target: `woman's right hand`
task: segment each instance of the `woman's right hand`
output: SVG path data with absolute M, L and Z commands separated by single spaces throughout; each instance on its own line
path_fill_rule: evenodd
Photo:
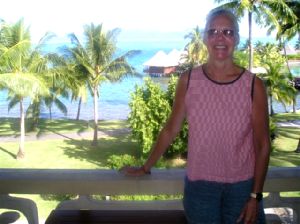
M 122 167 L 119 171 L 125 175 L 128 176 L 132 176 L 136 177 L 141 176 L 152 173 L 150 171 L 146 171 L 144 166 L 138 167 L 128 166 L 124 166 L 126 167 Z

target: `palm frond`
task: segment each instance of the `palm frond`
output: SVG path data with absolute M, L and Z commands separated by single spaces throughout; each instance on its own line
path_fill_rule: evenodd
M 57 98 L 54 100 L 54 102 L 55 104 L 58 109 L 65 115 L 67 115 L 67 108 L 63 102 Z
M 9 100 L 8 107 L 8 111 L 9 111 L 15 107 L 20 101 L 20 98 L 17 96 L 10 97 L 9 95 L 8 100 Z
M 56 34 L 52 32 L 46 32 L 43 37 L 39 39 L 37 46 L 35 48 L 36 51 L 38 51 L 42 48 L 45 47 L 45 44 L 54 37 L 56 36 Z
M 29 97 L 33 98 L 38 95 L 45 95 L 49 94 L 48 88 L 45 83 L 34 75 L 29 73 L 26 74 L 22 73 L 9 73 L 7 74 L 1 74 L 0 77 L 0 85 L 5 86 L 5 88 L 16 95 L 24 97 Z

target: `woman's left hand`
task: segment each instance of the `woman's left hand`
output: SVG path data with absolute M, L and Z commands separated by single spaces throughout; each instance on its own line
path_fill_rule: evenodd
M 241 223 L 239 222 L 244 221 L 243 223 L 246 224 L 255 223 L 257 219 L 258 209 L 258 203 L 256 199 L 252 198 L 250 198 L 243 209 L 237 221 L 237 223 Z

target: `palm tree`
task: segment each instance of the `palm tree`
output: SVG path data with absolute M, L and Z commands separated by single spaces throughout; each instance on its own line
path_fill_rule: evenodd
M 61 62 L 63 58 L 58 56 L 56 53 L 49 53 L 43 56 L 44 62 L 50 66 L 44 69 L 47 70 L 47 74 L 44 78 L 49 87 L 49 94 L 45 96 L 40 96 L 36 99 L 32 100 L 26 112 L 26 118 L 28 122 L 28 118 L 33 121 L 31 123 L 27 123 L 31 125 L 27 130 L 34 130 L 37 128 L 41 112 L 44 107 L 48 108 L 50 120 L 52 119 L 52 109 L 54 104 L 65 116 L 67 113 L 67 109 L 61 98 L 68 99 L 69 95 L 69 89 L 68 87 L 69 83 L 74 83 L 74 80 L 70 81 L 70 75 L 67 73 L 62 75 L 60 71 L 61 69 L 57 63 L 57 60 Z
M 289 41 L 297 35 L 298 35 L 298 39 L 300 40 L 300 3 L 298 0 L 297 1 L 289 0 L 291 1 L 286 1 L 286 3 L 287 7 L 283 8 L 279 7 L 276 4 L 272 5 L 271 3 L 270 8 L 273 10 L 277 20 L 277 23 L 271 23 L 269 26 L 268 33 L 270 33 L 275 30 L 276 30 L 277 34 L 276 35 L 276 39 L 280 41 L 283 45 L 284 52 L 286 57 L 286 53 L 285 44 L 288 40 Z M 269 22 L 268 20 L 267 23 Z M 288 63 L 287 64 L 289 67 Z
M 73 46 L 69 48 L 70 55 L 76 62 L 75 71 L 80 71 L 80 74 L 85 74 L 87 83 L 93 97 L 94 111 L 94 132 L 92 144 L 93 146 L 97 146 L 98 142 L 98 109 L 99 87 L 104 81 L 110 81 L 115 82 L 121 80 L 126 75 L 132 75 L 136 74 L 133 68 L 128 63 L 126 59 L 136 53 L 135 51 L 130 51 L 120 56 L 116 56 L 116 46 L 115 42 L 116 36 L 119 32 L 119 29 L 115 29 L 111 31 L 105 32 L 102 25 L 96 25 L 92 24 L 84 26 L 84 45 L 82 45 L 76 35 L 72 34 L 69 35 Z
M 191 39 L 190 40 L 185 47 L 187 54 L 185 57 L 186 60 L 185 61 L 186 66 L 191 67 L 199 65 L 203 63 L 207 58 L 207 50 L 205 45 L 203 42 L 202 33 L 203 35 L 203 33 L 198 26 L 195 28 L 183 38 L 187 39 Z
M 277 39 L 280 39 L 280 37 L 284 37 L 288 40 L 290 40 L 296 36 L 298 35 L 298 41 L 300 41 L 300 16 L 299 18 L 300 12 L 300 4 L 299 0 L 291 0 L 286 2 L 287 7 L 288 5 L 288 9 L 285 8 L 280 8 L 274 9 L 278 22 L 277 27 L 273 26 L 271 26 L 269 30 L 271 31 L 275 29 L 277 30 L 277 36 L 276 34 Z M 288 12 L 284 11 L 288 10 Z
M 72 47 L 65 45 L 61 47 L 59 52 L 63 55 L 55 54 L 50 54 L 50 60 L 53 64 L 53 75 L 52 79 L 56 86 L 60 86 L 59 90 L 64 92 L 63 96 L 68 97 L 69 93 L 71 94 L 71 101 L 78 100 L 78 107 L 77 111 L 76 120 L 79 120 L 81 105 L 82 102 L 86 102 L 88 95 L 89 88 L 88 77 L 88 71 L 80 63 L 80 61 L 77 61 L 78 55 L 84 56 L 83 52 L 81 52 L 83 48 L 82 46 L 78 47 L 77 43 Z M 71 39 L 76 38 L 74 39 L 78 38 L 72 34 Z
M 86 103 L 88 96 L 88 90 L 86 84 L 83 83 L 80 87 L 79 85 L 78 88 L 74 89 L 72 93 L 72 100 L 78 100 L 78 105 L 77 109 L 76 120 L 79 120 L 80 116 L 81 108 L 82 103 Z
M 25 112 L 23 103 L 25 98 L 28 97 L 35 101 L 39 96 L 48 94 L 48 88 L 44 80 L 42 75 L 45 71 L 46 66 L 45 61 L 39 52 L 39 48 L 40 44 L 47 40 L 50 35 L 46 34 L 41 40 L 39 45 L 32 50 L 32 45 L 30 39 L 30 35 L 29 28 L 26 28 L 22 19 L 12 25 L 5 24 L 1 29 L 0 34 L 1 38 L 0 43 L 0 84 L 1 88 L 7 89 L 10 101 L 9 108 L 10 108 L 19 103 L 20 107 L 20 144 L 17 158 L 24 158 L 25 126 Z
M 286 6 L 287 4 L 288 8 L 277 8 L 275 4 L 275 6 L 271 6 L 271 8 L 273 8 L 275 14 L 278 21 L 278 23 L 274 24 L 276 23 L 271 24 L 268 31 L 269 33 L 275 30 L 276 30 L 277 34 L 276 35 L 276 39 L 280 41 L 283 47 L 284 54 L 286 59 L 286 64 L 289 71 L 289 73 L 291 73 L 290 66 L 288 60 L 288 58 L 286 52 L 286 42 L 290 41 L 293 38 L 298 35 L 298 43 L 300 40 L 300 2 L 297 0 L 298 1 L 289 0 L 291 1 L 286 1 Z M 297 95 L 296 93 L 293 102 L 293 112 L 296 112 L 296 99 Z M 297 47 L 297 43 L 296 46 L 294 47 Z M 288 10 L 288 12 L 285 11 Z
M 280 55 L 278 46 L 268 43 L 264 45 L 258 45 L 260 46 L 255 48 L 257 52 L 260 57 L 261 64 L 267 71 L 267 73 L 262 75 L 262 79 L 264 80 L 267 87 L 267 91 L 269 96 L 270 104 L 270 110 L 271 116 L 274 115 L 273 105 L 272 102 L 273 98 L 280 102 L 284 104 L 291 104 L 296 91 L 290 83 L 292 78 L 289 73 L 282 72 L 282 68 L 284 63 L 284 58 Z
M 68 85 L 71 91 L 71 100 L 73 101 L 77 101 L 78 99 L 78 105 L 77 109 L 76 120 L 79 120 L 80 116 L 81 106 L 81 104 L 86 102 L 88 97 L 88 93 L 90 89 L 90 86 L 88 80 L 88 71 L 82 66 L 75 61 L 75 58 L 70 57 L 66 56 L 67 60 L 66 61 L 66 66 L 67 68 L 63 74 L 65 73 L 70 75 L 71 81 L 69 85 Z M 80 54 L 80 49 L 75 49 L 75 48 L 72 50 Z M 69 52 L 69 51 L 68 47 L 67 49 L 63 49 L 64 52 Z
M 274 15 L 274 9 L 281 9 L 285 11 L 288 15 L 292 15 L 291 11 L 287 5 L 285 0 L 215 0 L 215 2 L 220 3 L 226 1 L 226 3 L 218 7 L 233 9 L 239 18 L 243 16 L 246 11 L 248 14 L 248 21 L 249 31 L 248 35 L 249 51 L 249 69 L 251 72 L 253 65 L 253 55 L 252 34 L 252 20 L 254 15 L 257 23 L 259 24 L 268 25 L 265 23 L 269 22 L 277 24 L 277 19 Z
M 51 68 L 49 71 L 49 75 L 47 76 L 50 87 L 50 95 L 42 99 L 45 105 L 49 110 L 50 119 L 52 119 L 52 108 L 54 104 L 62 113 L 67 114 L 67 109 L 63 102 L 62 103 L 62 99 L 69 99 L 69 93 L 73 86 L 77 84 L 78 82 L 77 76 L 72 73 L 73 71 L 71 66 L 70 68 L 68 61 L 66 61 L 64 57 L 56 53 L 50 53 L 46 55 L 49 62 L 51 62 Z
M 79 66 L 78 67 L 74 58 L 70 57 L 70 50 L 68 46 L 63 46 L 60 50 L 64 55 L 60 55 L 55 53 L 47 55 L 52 64 L 51 75 L 51 81 L 52 85 L 51 89 L 52 89 L 50 98 L 45 99 L 45 103 L 49 110 L 51 116 L 51 110 L 52 104 L 55 104 L 59 110 L 65 114 L 67 113 L 67 109 L 59 97 L 64 97 L 62 98 L 68 99 L 71 93 L 71 101 L 79 99 L 78 111 L 76 119 L 79 120 L 80 108 L 82 100 L 85 102 L 87 98 L 86 80 L 87 74 L 82 74 L 80 70 L 78 70 Z

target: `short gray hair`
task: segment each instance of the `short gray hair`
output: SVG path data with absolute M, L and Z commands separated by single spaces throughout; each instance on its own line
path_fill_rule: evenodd
M 212 9 L 209 13 L 206 18 L 206 23 L 204 31 L 205 31 L 205 39 L 206 37 L 206 31 L 207 31 L 209 26 L 211 23 L 216 17 L 224 15 L 225 16 L 230 19 L 233 25 L 234 33 L 235 37 L 237 41 L 237 42 L 236 46 L 239 42 L 240 37 L 239 34 L 239 26 L 237 18 L 233 12 L 228 9 L 221 8 L 217 7 L 219 8 Z

